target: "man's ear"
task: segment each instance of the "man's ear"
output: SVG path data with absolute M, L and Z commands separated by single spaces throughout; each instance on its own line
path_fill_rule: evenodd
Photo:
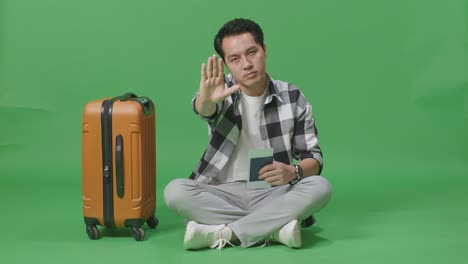
M 267 48 L 265 44 L 263 44 L 264 54 L 265 52 L 265 57 L 267 57 Z

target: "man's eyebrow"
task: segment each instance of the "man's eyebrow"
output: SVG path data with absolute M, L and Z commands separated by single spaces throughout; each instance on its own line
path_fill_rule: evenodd
M 253 46 L 252 46 L 245 50 L 247 51 L 244 52 L 248 52 L 253 50 L 257 50 L 259 48 L 255 45 Z M 239 56 L 239 54 L 237 53 L 233 53 L 235 54 L 230 54 L 227 56 L 225 57 L 229 58 L 237 56 Z
M 227 58 L 236 57 L 234 56 L 239 56 L 239 54 L 231 54 L 227 56 Z

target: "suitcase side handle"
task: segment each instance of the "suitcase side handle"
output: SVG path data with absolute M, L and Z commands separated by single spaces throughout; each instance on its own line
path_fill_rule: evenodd
M 115 155 L 116 159 L 116 173 L 117 189 L 117 193 L 119 198 L 123 198 L 124 194 L 124 181 L 123 176 L 124 178 L 123 167 L 123 138 L 121 134 L 118 134 L 116 138 L 116 146 L 115 151 L 116 151 Z
M 154 105 L 152 101 L 149 97 L 144 97 L 144 96 L 142 97 L 134 97 L 129 99 L 130 101 L 134 101 L 140 104 L 141 105 L 146 116 L 150 116 L 151 115 L 154 108 Z

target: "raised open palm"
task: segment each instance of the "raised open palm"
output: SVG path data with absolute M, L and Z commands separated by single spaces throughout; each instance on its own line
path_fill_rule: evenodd
M 203 63 L 201 67 L 200 96 L 200 99 L 207 103 L 211 103 L 215 104 L 223 100 L 227 97 L 235 92 L 239 89 L 239 85 L 235 85 L 229 88 L 225 89 L 224 76 L 224 64 L 221 58 L 217 59 L 217 55 L 214 55 L 210 57 L 209 56 L 207 64 Z

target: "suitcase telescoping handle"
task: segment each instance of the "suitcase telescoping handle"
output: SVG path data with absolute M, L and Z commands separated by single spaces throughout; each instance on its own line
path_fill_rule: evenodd
M 154 107 L 153 103 L 151 99 L 147 97 L 140 97 L 135 94 L 131 92 L 128 92 L 121 96 L 118 96 L 111 99 L 112 103 L 118 100 L 123 101 L 133 101 L 138 103 L 141 105 L 146 116 L 150 116 L 151 115 L 154 108 Z
M 115 97 L 111 99 L 113 102 L 118 100 L 122 101 L 126 101 L 132 98 L 138 97 L 137 96 L 137 95 L 131 92 L 128 92 L 123 95 Z
M 116 138 L 116 151 L 115 155 L 116 159 L 116 171 L 117 189 L 117 193 L 119 198 L 123 198 L 124 194 L 124 185 L 123 158 L 123 138 L 121 134 L 118 134 Z

